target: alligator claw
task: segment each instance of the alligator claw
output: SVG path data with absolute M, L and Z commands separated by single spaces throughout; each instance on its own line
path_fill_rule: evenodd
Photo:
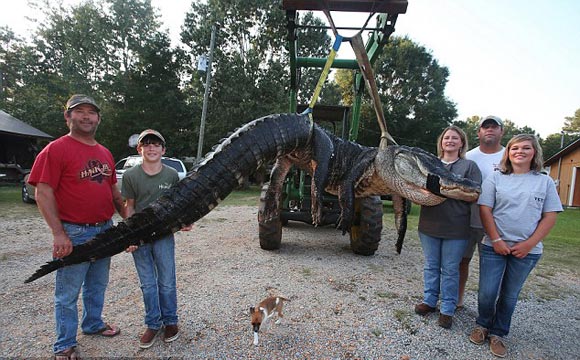
M 342 235 L 345 235 L 346 233 L 351 231 L 352 223 L 352 217 L 348 214 L 351 212 L 345 212 L 343 211 L 339 217 L 337 221 L 336 228 L 342 231 Z

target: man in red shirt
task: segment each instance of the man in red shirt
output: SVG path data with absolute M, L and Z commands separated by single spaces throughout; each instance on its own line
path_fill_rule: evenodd
M 70 254 L 74 246 L 88 241 L 112 226 L 112 219 L 115 209 L 124 216 L 123 200 L 117 187 L 113 157 L 109 150 L 95 141 L 95 134 L 100 121 L 100 108 L 92 97 L 76 93 L 67 101 L 64 116 L 70 132 L 52 142 L 43 149 L 34 162 L 28 182 L 36 187 L 36 198 L 39 210 L 50 228 L 53 239 L 52 257 L 61 258 Z M 53 346 L 53 350 L 57 358 L 76 358 L 78 318 L 77 300 L 82 287 L 83 310 L 81 329 L 86 334 L 98 334 L 109 337 L 117 335 L 121 331 L 117 326 L 105 323 L 101 318 L 104 301 L 104 297 L 109 278 L 110 257 L 93 262 L 87 262 L 62 268 L 57 271 L 55 286 L 55 318 L 57 338 Z

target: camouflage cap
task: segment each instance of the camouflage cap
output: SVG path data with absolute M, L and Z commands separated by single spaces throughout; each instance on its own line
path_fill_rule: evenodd
M 68 100 L 66 104 L 66 110 L 70 110 L 81 104 L 88 104 L 93 106 L 96 108 L 97 112 L 100 112 L 100 108 L 92 97 L 82 94 L 73 94 Z
M 163 144 L 165 144 L 165 140 L 163 136 L 158 131 L 151 129 L 147 129 L 143 131 L 142 131 L 139 136 L 138 139 L 138 144 L 141 143 L 146 136 L 152 136 L 156 137 L 161 140 Z

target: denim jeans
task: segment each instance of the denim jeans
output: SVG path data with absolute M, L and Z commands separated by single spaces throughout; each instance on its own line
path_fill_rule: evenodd
M 55 321 L 57 338 L 52 349 L 56 353 L 77 345 L 76 337 L 78 325 L 78 311 L 77 304 L 80 292 L 82 287 L 83 311 L 82 315 L 81 328 L 84 333 L 93 333 L 102 329 L 105 325 L 101 317 L 104 304 L 105 291 L 109 280 L 110 257 L 92 262 L 86 262 L 58 269 L 56 275 L 54 299 L 55 303 Z M 63 228 L 71 240 L 73 245 L 78 245 L 86 242 L 113 225 L 110 219 L 105 225 L 97 227 L 76 225 L 63 223 Z
M 132 253 L 137 272 L 140 280 L 140 285 L 143 295 L 145 310 L 145 325 L 151 329 L 156 330 L 160 329 L 162 325 L 174 325 L 178 323 L 177 310 L 177 302 L 174 246 L 174 235 L 169 236 L 141 246 Z
M 516 306 L 519 294 L 528 276 L 539 260 L 542 254 L 529 254 L 522 259 L 509 255 L 505 256 L 495 253 L 494 248 L 483 244 L 480 249 L 480 268 L 478 302 L 478 316 L 475 322 L 482 327 L 488 329 L 490 334 L 502 337 L 509 333 L 512 316 Z
M 454 315 L 458 299 L 459 279 L 459 266 L 467 244 L 467 239 L 446 239 L 434 237 L 419 232 L 419 236 L 421 241 L 424 254 L 424 303 L 435 308 L 441 295 L 441 302 L 440 313 L 451 316 Z

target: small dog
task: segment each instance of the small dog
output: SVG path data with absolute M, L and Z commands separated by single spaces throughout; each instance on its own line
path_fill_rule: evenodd
M 277 313 L 279 318 L 275 322 L 277 325 L 283 317 L 282 310 L 284 300 L 285 301 L 290 301 L 289 299 L 279 296 L 274 297 L 270 296 L 259 303 L 256 307 L 252 306 L 250 308 L 251 322 L 253 330 L 254 340 L 253 344 L 258 346 L 258 332 L 261 325 L 266 323 L 268 319 Z

